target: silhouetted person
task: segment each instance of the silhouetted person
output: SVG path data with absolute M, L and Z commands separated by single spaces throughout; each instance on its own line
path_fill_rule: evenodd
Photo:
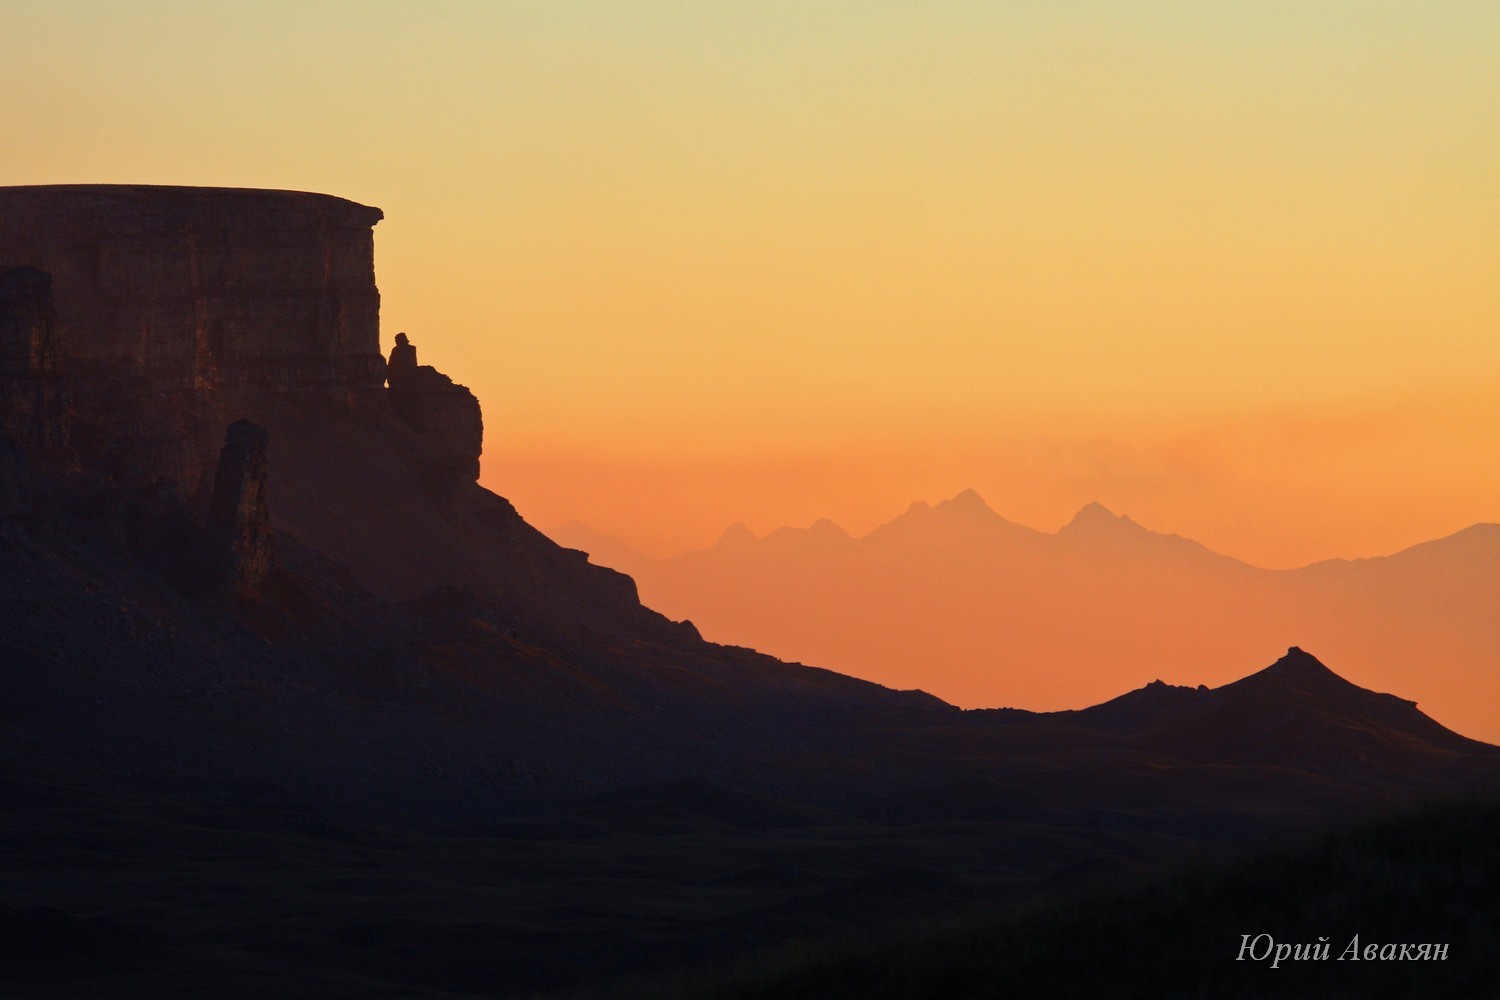
M 406 334 L 402 332 L 396 335 L 395 344 L 390 355 L 387 368 L 387 382 L 394 387 L 398 382 L 408 380 L 416 374 L 418 367 L 416 349 L 410 342 Z
M 397 334 L 387 365 L 388 398 L 393 410 L 407 425 L 427 439 L 429 469 L 437 482 L 477 482 L 483 433 L 482 417 L 478 401 L 468 389 L 455 383 L 430 365 L 418 365 L 416 349 L 404 332 Z

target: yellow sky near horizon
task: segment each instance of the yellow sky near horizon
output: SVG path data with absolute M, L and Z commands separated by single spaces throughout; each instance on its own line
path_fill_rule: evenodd
M 483 480 L 543 527 L 577 519 L 659 553 L 706 544 L 731 521 L 763 531 L 827 516 L 857 532 L 895 515 L 912 499 L 936 500 L 973 486 L 1013 520 L 1052 529 L 1090 499 L 1265 566 L 1382 553 L 1500 515 L 1500 6 L 1480 2 L 800 3 L 37 3 L 7 4 L 8 149 L 0 184 L 129 181 L 323 190 L 384 208 L 376 245 L 385 341 L 406 329 L 423 356 L 481 396 L 488 426 Z

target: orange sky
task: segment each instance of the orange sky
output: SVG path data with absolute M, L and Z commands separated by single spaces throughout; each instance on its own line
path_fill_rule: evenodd
M 1051 529 L 1090 499 L 1264 566 L 1383 552 L 1500 515 L 1500 6 L 1488 2 L 778 3 L 71 3 L 12 1 L 6 7 L 7 148 L 0 183 L 115 181 L 300 188 L 335 193 L 384 208 L 376 244 L 386 340 L 406 329 L 423 357 L 478 392 L 488 425 L 483 479 L 544 528 L 577 518 L 658 553 L 707 544 L 733 520 L 759 531 L 829 516 L 854 532 L 972 485 L 1008 518 Z

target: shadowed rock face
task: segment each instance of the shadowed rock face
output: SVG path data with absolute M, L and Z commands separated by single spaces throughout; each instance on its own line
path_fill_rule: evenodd
M 158 389 L 246 389 L 335 395 L 379 389 L 384 375 L 378 332 L 379 295 L 374 282 L 372 228 L 382 217 L 380 210 L 325 195 L 277 191 L 113 185 L 0 187 L 0 262 L 36 267 L 51 275 L 58 349 L 66 354 L 119 365 L 150 377 Z
M 5 381 L 3 428 L 30 452 L 43 449 L 60 456 L 61 464 L 89 469 L 130 488 L 174 481 L 200 512 L 211 494 L 221 430 L 229 420 L 297 400 L 342 407 L 383 396 L 384 362 L 380 352 L 372 228 L 382 217 L 380 210 L 326 195 L 284 191 L 115 185 L 0 187 L 0 352 Z
M 16 441 L 7 436 L 0 436 L 0 519 L 26 512 L 30 505 L 30 484 L 24 451 Z
M 0 431 L 27 448 L 60 449 L 65 445 L 64 399 L 57 369 L 51 277 L 37 268 L 24 266 L 0 269 Z
M 50 276 L 34 267 L 22 266 L 0 269 L 0 374 L 11 376 L 54 371 L 56 367 L 53 306 Z
M 273 533 L 268 511 L 267 488 L 268 476 L 267 453 L 268 435 L 265 429 L 241 419 L 228 427 L 216 472 L 208 529 L 212 563 L 217 585 L 236 593 L 249 593 L 274 573 Z

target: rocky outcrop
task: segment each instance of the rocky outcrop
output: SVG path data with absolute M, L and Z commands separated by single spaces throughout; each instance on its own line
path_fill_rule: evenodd
M 157 390 L 199 389 L 267 391 L 334 396 L 379 389 L 384 376 L 378 329 L 379 295 L 374 281 L 372 228 L 382 217 L 380 210 L 325 195 L 279 191 L 111 185 L 68 185 L 0 188 L 0 262 L 37 268 L 51 275 L 58 351 L 123 368 L 125 377 L 147 375 Z
M 209 552 L 214 585 L 242 596 L 250 593 L 271 577 L 275 568 L 273 547 L 274 537 L 268 511 L 267 493 L 268 471 L 267 455 L 268 435 L 265 428 L 241 419 L 230 425 L 227 430 L 216 473 L 208 527 Z
M 62 380 L 58 372 L 54 327 L 55 323 L 51 276 L 34 267 L 23 266 L 0 269 L 0 431 L 25 448 L 59 451 L 66 446 L 65 409 Z
M 406 424 L 425 438 L 431 447 L 430 474 L 435 480 L 473 482 L 478 479 L 483 430 L 480 404 L 472 392 L 430 366 L 418 364 L 416 350 L 405 333 L 398 333 L 387 367 L 388 392 L 391 406 Z

